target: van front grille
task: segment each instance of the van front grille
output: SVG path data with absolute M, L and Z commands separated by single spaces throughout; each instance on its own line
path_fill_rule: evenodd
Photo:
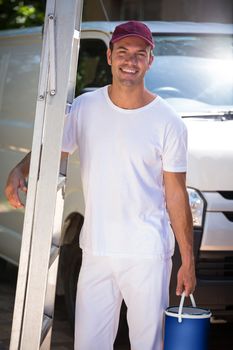
M 229 221 L 233 222 L 233 212 L 223 212 L 223 213 Z
M 233 256 L 221 256 L 222 253 L 220 254 L 217 253 L 218 256 L 214 256 L 215 254 L 206 252 L 199 255 L 202 255 L 198 258 L 196 266 L 196 270 L 198 278 L 208 280 L 222 280 L 227 281 L 225 280 L 233 281 Z M 232 251 L 228 254 L 232 255 Z M 224 252 L 225 255 L 228 252 Z
M 233 191 L 218 191 L 219 194 L 226 199 L 233 200 Z

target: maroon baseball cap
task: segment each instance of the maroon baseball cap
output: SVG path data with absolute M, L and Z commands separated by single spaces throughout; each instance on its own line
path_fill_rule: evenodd
M 112 35 L 112 39 L 110 41 L 112 44 L 124 38 L 133 36 L 141 38 L 145 41 L 153 48 L 155 46 L 153 41 L 152 34 L 150 30 L 144 23 L 137 21 L 132 20 L 128 22 L 121 24 L 117 26 L 116 27 Z

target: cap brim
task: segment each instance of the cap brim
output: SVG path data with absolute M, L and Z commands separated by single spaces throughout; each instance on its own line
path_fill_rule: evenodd
M 111 38 L 110 43 L 114 43 L 122 39 L 129 37 L 138 37 L 142 39 L 150 46 L 153 48 L 155 47 L 155 44 L 149 40 L 142 36 L 137 34 L 126 34 L 112 40 Z

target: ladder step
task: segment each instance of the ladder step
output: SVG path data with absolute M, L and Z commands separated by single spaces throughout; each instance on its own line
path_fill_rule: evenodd
M 76 30 L 74 30 L 74 34 L 73 38 L 77 40 L 81 39 L 80 38 L 80 31 Z
M 62 175 L 63 174 L 59 174 L 58 180 L 57 191 L 58 191 L 62 188 L 64 187 L 66 180 L 66 176 Z
M 53 248 L 53 253 L 51 253 L 51 260 L 52 262 L 50 267 L 49 267 L 47 279 L 47 283 L 45 299 L 44 304 L 44 314 L 51 318 L 53 317 L 56 289 L 57 272 L 58 268 L 59 258 L 59 249 L 56 249 L 56 246 L 54 250 Z
M 49 265 L 49 269 L 59 254 L 59 247 L 56 247 L 58 246 L 52 244 L 51 249 L 50 256 Z
M 42 328 L 40 344 L 42 344 L 44 341 L 49 332 L 52 327 L 53 323 L 53 319 L 46 315 L 44 315 L 43 318 Z

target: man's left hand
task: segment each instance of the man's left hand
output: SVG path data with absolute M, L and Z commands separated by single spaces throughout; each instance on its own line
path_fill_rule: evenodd
M 194 265 L 193 263 L 191 267 L 187 267 L 182 264 L 178 272 L 177 277 L 177 282 L 176 295 L 181 295 L 185 290 L 185 295 L 188 296 L 194 292 L 196 284 L 195 269 Z

